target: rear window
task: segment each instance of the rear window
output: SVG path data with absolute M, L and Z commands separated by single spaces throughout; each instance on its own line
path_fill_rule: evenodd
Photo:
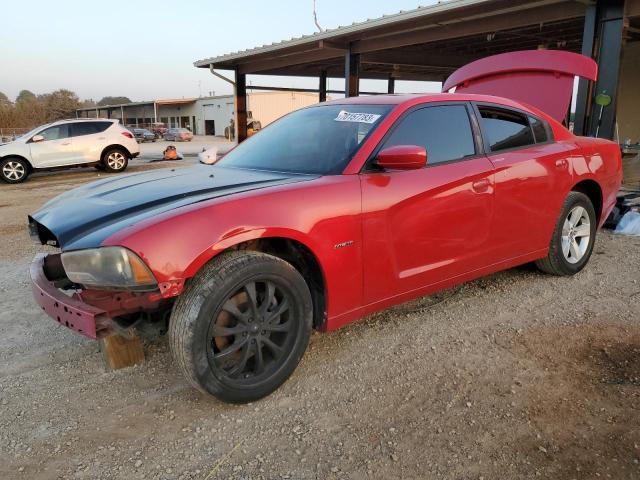
M 113 124 L 110 122 L 79 122 L 71 124 L 72 136 L 78 136 L 89 135 L 103 132 Z
M 530 127 L 528 117 L 515 111 L 491 107 L 480 106 L 479 109 L 481 116 L 481 126 L 488 140 L 492 152 L 516 148 L 524 147 L 535 143 L 532 130 Z

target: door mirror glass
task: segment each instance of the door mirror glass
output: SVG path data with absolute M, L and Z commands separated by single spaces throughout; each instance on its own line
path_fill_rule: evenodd
M 35 143 L 44 141 L 45 140 L 44 136 L 40 135 L 34 135 L 31 140 Z
M 425 167 L 427 163 L 427 152 L 425 147 L 414 145 L 398 145 L 383 149 L 376 157 L 376 164 L 386 169 L 397 170 L 408 170 L 419 169 Z

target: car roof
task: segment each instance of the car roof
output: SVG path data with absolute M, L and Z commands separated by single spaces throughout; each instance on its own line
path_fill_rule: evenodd
M 97 121 L 104 122 L 118 123 L 120 119 L 98 118 L 73 118 L 69 119 L 64 119 L 55 121 L 50 123 L 49 125 L 55 125 L 71 123 L 80 123 L 93 122 Z
M 421 94 L 400 94 L 378 95 L 352 97 L 328 101 L 324 104 L 367 104 L 400 105 L 406 103 L 428 103 L 441 102 L 470 101 L 494 103 L 498 103 L 507 106 L 529 110 L 529 106 L 520 103 L 506 98 L 487 95 L 471 94 L 439 93 Z

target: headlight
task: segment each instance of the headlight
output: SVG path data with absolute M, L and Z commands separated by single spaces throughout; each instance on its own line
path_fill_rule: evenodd
M 152 273 L 146 265 L 137 255 L 123 247 L 105 247 L 100 248 L 65 252 L 61 254 L 61 260 L 66 274 L 70 281 L 89 287 L 130 289 L 137 290 L 153 290 L 157 288 L 157 282 Z

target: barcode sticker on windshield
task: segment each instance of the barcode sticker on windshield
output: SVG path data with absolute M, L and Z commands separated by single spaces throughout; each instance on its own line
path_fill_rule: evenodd
M 360 113 L 355 113 L 349 112 L 342 110 L 334 120 L 341 122 L 351 122 L 373 124 L 382 116 L 378 114 Z

